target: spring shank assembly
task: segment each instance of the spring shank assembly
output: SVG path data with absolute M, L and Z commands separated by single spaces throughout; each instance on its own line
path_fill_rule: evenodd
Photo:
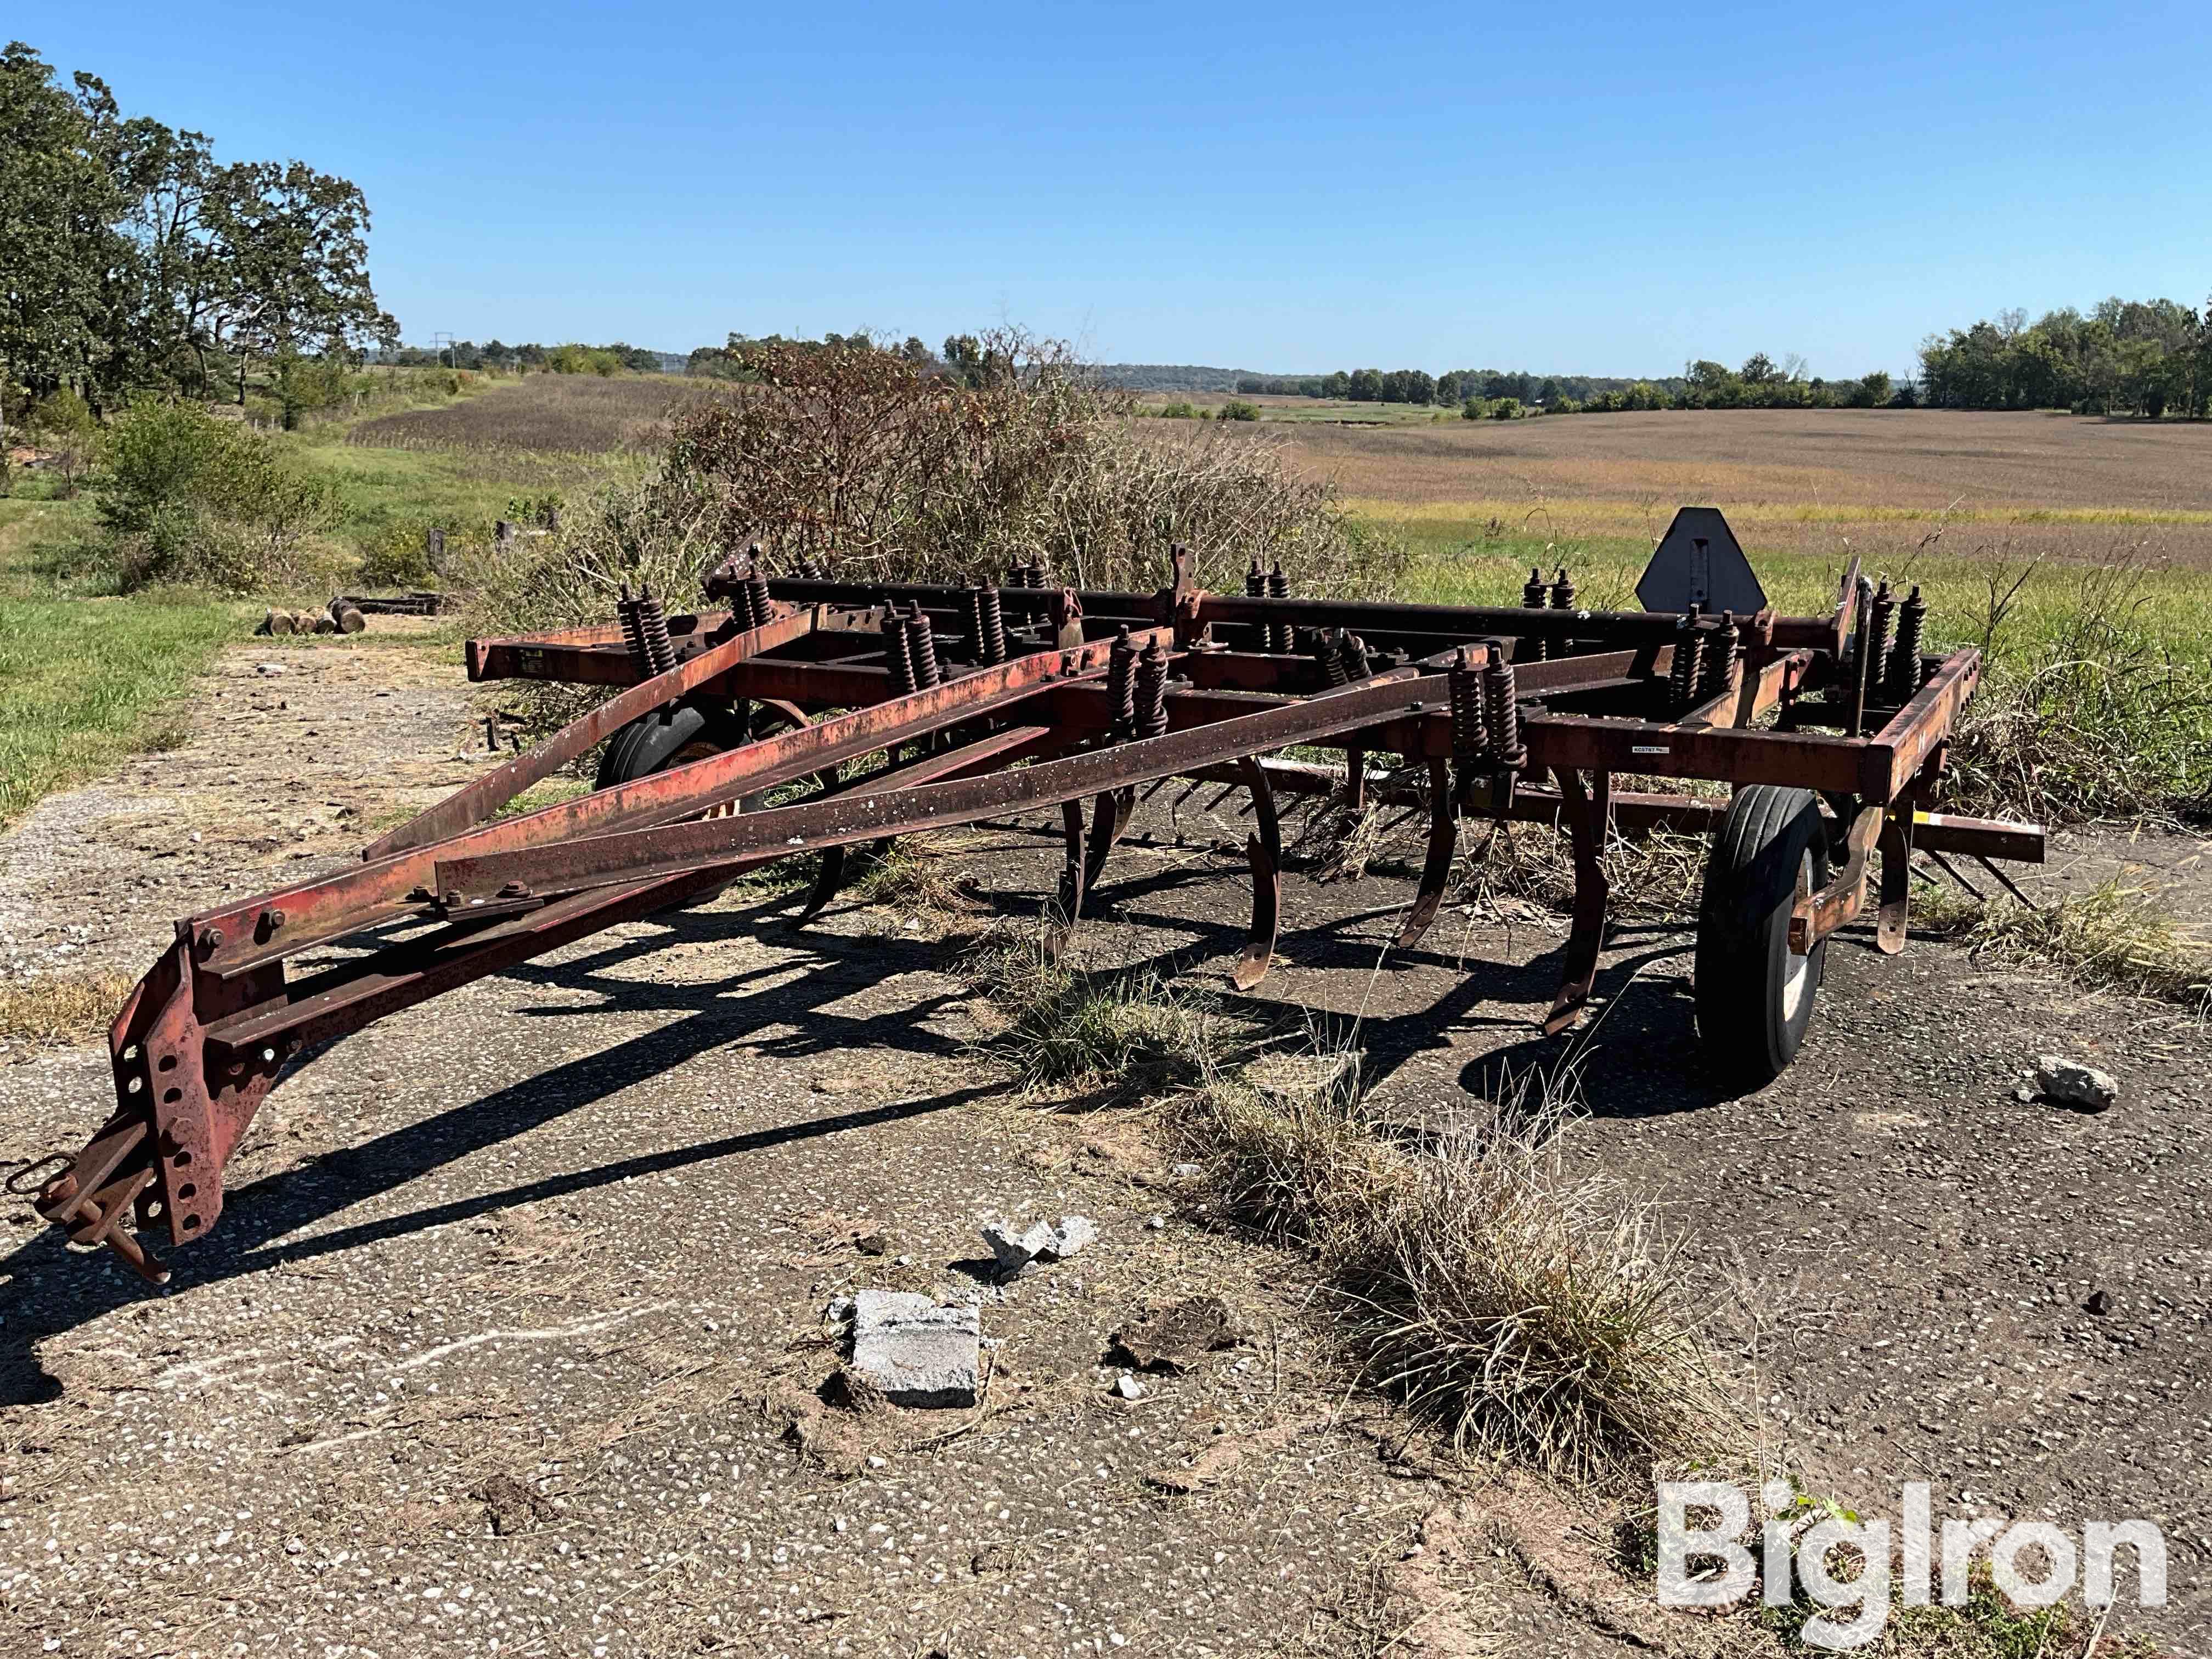
M 1247 792 L 1252 921 L 1231 977 L 1249 990 L 1273 959 L 1283 866 L 1275 790 L 1358 800 L 1366 787 L 1406 792 L 1430 814 L 1429 857 L 1398 940 L 1416 941 L 1444 896 L 1462 811 L 1564 825 L 1573 839 L 1578 894 L 1553 1028 L 1590 997 L 1606 906 L 1597 855 L 1607 834 L 1717 827 L 1727 809 L 1705 797 L 1613 793 L 1615 773 L 1797 787 L 1854 813 L 1854 847 L 1880 832 L 1883 943 L 1903 940 L 1902 860 L 1915 848 L 2039 860 L 2040 830 L 1926 812 L 1954 720 L 1979 676 L 1976 652 L 1924 656 L 1924 605 L 1907 598 L 1893 655 L 1887 606 L 1855 605 L 1856 586 L 1824 615 L 1577 611 L 1571 581 L 1533 572 L 1523 606 L 1455 607 L 1291 599 L 1286 573 L 1243 559 L 1241 593 L 1205 592 L 1180 551 L 1161 588 L 1125 592 L 1055 588 L 1041 562 L 1016 565 L 1006 585 L 865 584 L 822 574 L 766 579 L 751 553 L 717 570 L 705 586 L 729 611 L 672 617 L 651 592 L 621 591 L 611 625 L 468 643 L 471 679 L 522 678 L 602 687 L 606 702 L 371 844 L 350 868 L 191 915 L 117 1015 L 111 1038 L 113 1114 L 39 1187 L 38 1210 L 79 1245 L 105 1244 L 149 1279 L 167 1273 L 151 1245 L 201 1239 L 221 1220 L 225 1166 L 265 1097 L 299 1061 L 348 1032 L 595 933 L 712 894 L 747 870 L 794 855 L 820 856 L 809 915 L 835 893 L 846 846 L 1048 811 L 1071 831 L 1066 926 L 1104 872 L 1140 786 L 1172 778 L 1220 781 Z M 508 805 L 532 784 L 587 761 L 623 729 L 686 703 L 777 711 L 783 730 L 525 813 Z M 1790 938 L 1806 949 L 1857 914 L 1869 878 L 1860 858 L 1793 913 Z M 1354 756 L 1354 773 L 1277 758 L 1287 748 Z M 1369 775 L 1368 755 L 1401 762 Z

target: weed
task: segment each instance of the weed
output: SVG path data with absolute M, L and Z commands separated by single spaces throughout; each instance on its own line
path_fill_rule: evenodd
M 1651 1459 L 1705 1448 L 1725 1431 L 1721 1389 L 1690 1312 L 1684 1275 L 1650 1212 L 1597 1177 L 1568 1172 L 1562 1156 L 1562 1080 L 1529 1079 L 1479 1136 L 1450 1138 L 1419 1154 L 1380 1139 L 1362 1116 L 1357 1088 L 1327 1086 L 1303 1097 L 1219 1079 L 1183 1097 L 1176 1119 L 1188 1146 L 1210 1163 L 1209 1186 L 1221 1210 L 1274 1239 L 1313 1250 L 1370 1382 L 1436 1421 L 1463 1451 L 1523 1463 L 1571 1479 L 1611 1484 L 1646 1470 Z
M 0 984 L 0 1041 L 13 1042 L 58 1042 L 81 1041 L 104 1031 L 134 981 L 121 974 L 88 970 L 41 973 Z
M 2183 933 L 2151 890 L 2113 878 L 2092 890 L 2034 909 L 2008 900 L 1989 903 L 1947 894 L 1916 897 L 1914 917 L 1923 927 L 1951 937 L 1978 957 L 2056 965 L 2085 983 L 2180 1005 L 2203 1018 L 2212 1018 L 2212 946 Z
M 991 941 L 970 959 L 975 976 L 1006 1022 L 980 1044 L 981 1051 L 1009 1066 L 1025 1090 L 1035 1092 L 1085 1084 L 1105 1084 L 1121 1097 L 1134 1098 L 1198 1083 L 1215 1069 L 1218 1014 L 1210 999 L 1176 989 L 1151 972 L 1093 974 L 1056 959 L 1041 939 Z

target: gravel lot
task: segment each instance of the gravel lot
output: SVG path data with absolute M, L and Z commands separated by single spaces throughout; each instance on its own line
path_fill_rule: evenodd
M 743 893 L 601 937 L 386 1022 L 326 1051 L 271 1097 L 232 1171 L 230 1207 L 163 1294 L 64 1251 L 17 1206 L 0 1242 L 0 1649 L 101 1653 L 952 1654 L 1376 1652 L 1426 1610 L 1395 1652 L 1614 1652 L 1620 1629 L 1522 1567 L 1591 1523 L 1559 1500 L 1440 1470 L 1419 1437 L 1345 1386 L 1297 1262 L 1196 1226 L 1131 1114 L 1024 1105 L 966 1051 L 978 1027 L 954 947 L 893 908 L 848 906 L 793 936 L 779 901 Z M 2212 1411 L 2204 1034 L 2160 1010 L 1920 947 L 1896 962 L 1839 940 L 1808 1052 L 1774 1089 L 1729 1100 L 1699 1083 L 1689 1043 L 1687 933 L 1635 918 L 1619 927 L 1599 985 L 1612 1004 L 1579 1060 L 1590 1113 L 1573 1147 L 1664 1207 L 1705 1280 L 1761 1438 L 1814 1489 L 1887 1515 L 1904 1480 L 1932 1480 L 1939 1513 L 2156 1520 L 2172 1551 L 2172 1605 L 2114 1619 L 2183 1654 L 2212 1651 Z M 40 807 L 9 839 L 0 917 L 13 971 L 143 967 L 179 911 L 350 854 L 369 825 L 453 787 L 483 763 L 458 673 L 422 653 L 264 646 L 225 661 L 193 744 Z M 1357 1014 L 1379 1100 L 1405 1116 L 1447 1116 L 1512 1067 L 1557 1060 L 1529 1032 L 1556 980 L 1557 921 L 1445 915 L 1425 948 L 1372 973 L 1406 884 L 1374 878 L 1321 888 L 1292 879 L 1279 963 L 1255 1000 Z M 991 1376 L 975 1412 L 825 1408 L 816 1391 L 837 1364 L 824 1303 L 865 1284 L 979 1299 Z M 1134 846 L 1116 855 L 1087 947 L 1216 985 L 1243 925 L 1237 865 L 1199 849 Z M 106 1063 L 88 1045 L 0 1053 L 0 1159 L 74 1143 L 100 1113 Z M 1110 1397 L 1109 1334 L 1144 1309 L 1200 1290 L 1227 1299 L 1247 1339 L 1132 1402 Z M 998 1285 L 975 1228 L 992 1213 L 1091 1216 L 1101 1238 L 1075 1260 Z M 1015 915 L 1049 887 L 1050 842 L 1009 831 L 961 848 L 988 902 Z M 2013 1097 L 2022 1068 L 2056 1048 L 2115 1072 L 2123 1103 L 2097 1117 Z M 1683 1653 L 1752 1650 L 1747 1632 L 1703 1626 L 1638 1638 Z

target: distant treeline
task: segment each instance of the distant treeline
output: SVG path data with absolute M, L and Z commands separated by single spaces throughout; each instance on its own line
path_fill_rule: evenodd
M 2086 315 L 2070 307 L 2054 310 L 2030 325 L 2017 309 L 1925 341 L 1920 353 L 1924 397 L 1931 405 L 1965 409 L 2068 408 L 2084 413 L 2131 412 L 2156 419 L 2171 410 L 2203 419 L 2212 402 L 2212 300 L 2201 313 L 2167 299 L 2134 302 L 2112 297 Z
M 1757 353 L 1737 370 L 1706 359 L 1688 363 L 1682 376 L 1644 380 L 1577 375 L 1540 375 L 1526 370 L 1462 369 L 1434 375 L 1419 369 L 1359 369 L 1305 376 L 1242 376 L 1232 389 L 1241 395 L 1266 394 L 1364 402 L 1456 406 L 1473 416 L 1494 414 L 1501 407 L 1529 412 L 1566 413 L 1671 409 L 1878 406 L 1913 401 L 1911 386 L 1897 387 L 1886 372 L 1875 371 L 1852 381 L 1805 376 L 1802 360 L 1789 357 L 1779 363 Z
M 372 361 L 406 367 L 443 367 L 475 371 L 611 374 L 621 373 L 659 373 L 680 371 L 687 362 L 682 356 L 617 343 L 597 346 L 570 343 L 550 346 L 533 343 L 510 346 L 495 339 L 480 346 L 468 340 L 435 347 L 406 346 L 378 352 Z

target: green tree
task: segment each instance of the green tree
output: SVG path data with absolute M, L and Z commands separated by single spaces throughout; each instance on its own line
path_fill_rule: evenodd
M 17 40 L 0 53 L 0 390 L 13 380 L 38 395 L 52 391 L 96 349 L 96 327 L 100 312 L 100 273 L 108 267 L 121 197 L 96 150 L 94 131 L 84 102 L 54 84 L 54 72 L 31 47 Z M 0 450 L 4 450 L 4 416 L 0 416 Z

